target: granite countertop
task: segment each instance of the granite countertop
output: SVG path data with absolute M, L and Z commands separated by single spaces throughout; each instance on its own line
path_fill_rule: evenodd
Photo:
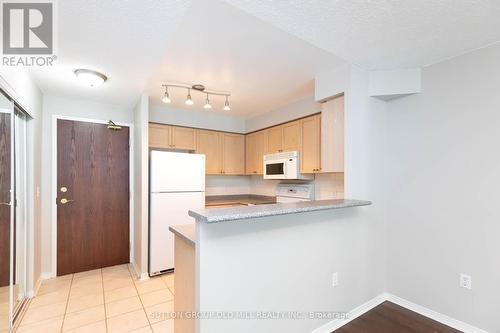
M 271 204 L 276 203 L 276 197 L 272 196 L 268 196 L 249 194 L 242 194 L 240 195 L 222 195 L 206 196 L 205 200 L 205 204 L 208 208 L 210 206 L 231 205 L 252 205 Z
M 190 224 L 178 225 L 171 226 L 170 225 L 169 230 L 177 236 L 179 236 L 190 244 L 194 246 L 195 246 L 196 242 L 196 227 L 194 223 Z
M 273 216 L 324 210 L 338 209 L 362 206 L 371 205 L 371 201 L 340 199 L 335 200 L 321 200 L 305 202 L 289 203 L 282 203 L 242 207 L 217 208 L 196 210 L 190 210 L 189 215 L 195 218 L 198 222 L 211 223 L 246 219 Z

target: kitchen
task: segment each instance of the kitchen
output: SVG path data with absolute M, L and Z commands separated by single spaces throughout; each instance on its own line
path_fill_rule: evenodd
M 43 28 L 32 28 L 29 41 L 19 39 L 25 30 L 4 37 L 2 45 L 44 43 L 53 66 L 0 66 L 0 333 L 22 332 L 286 332 L 300 333 L 389 332 L 498 332 L 498 282 L 498 216 L 494 184 L 499 181 L 497 148 L 499 65 L 498 5 L 488 2 L 409 2 L 399 4 L 364 1 L 357 2 L 200 0 L 96 2 L 43 0 L 38 4 L 3 1 L 0 6 L 15 30 L 22 26 L 20 12 L 41 17 Z

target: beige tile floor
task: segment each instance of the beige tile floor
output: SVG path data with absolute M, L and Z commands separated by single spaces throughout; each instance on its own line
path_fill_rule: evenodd
M 33 299 L 22 319 L 17 332 L 21 333 L 84 332 L 98 333 L 105 332 L 152 332 L 173 333 L 173 320 L 168 318 L 167 313 L 173 311 L 174 285 L 174 273 L 141 281 L 134 278 L 128 265 L 121 265 L 91 271 L 68 275 L 44 281 L 37 296 Z

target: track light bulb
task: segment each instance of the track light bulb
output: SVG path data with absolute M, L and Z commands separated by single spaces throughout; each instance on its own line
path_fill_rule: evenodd
M 204 106 L 205 109 L 211 109 L 212 107 L 209 100 L 208 93 L 206 96 L 206 102 Z
M 171 99 L 169 97 L 168 91 L 166 87 L 164 95 L 162 99 L 162 102 L 167 104 L 171 103 Z
M 230 111 L 231 109 L 229 105 L 228 96 L 226 96 L 226 100 L 223 108 L 224 111 Z
M 190 90 L 188 90 L 188 93 L 187 98 L 185 102 L 186 105 L 193 105 L 194 103 L 192 99 L 190 94 Z

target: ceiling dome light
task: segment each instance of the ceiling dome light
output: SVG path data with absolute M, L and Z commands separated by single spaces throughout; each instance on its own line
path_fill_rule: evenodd
M 108 80 L 107 76 L 101 73 L 92 70 L 84 69 L 78 69 L 74 71 L 74 73 L 79 81 L 83 84 L 87 86 L 94 87 L 101 85 Z
M 165 90 L 164 97 L 163 95 L 162 102 L 167 104 L 171 103 L 171 100 L 168 93 L 168 89 L 166 86 Z
M 211 109 L 212 107 L 209 100 L 208 93 L 206 96 L 206 102 L 204 106 L 205 109 Z
M 226 96 L 226 98 L 223 109 L 225 111 L 229 111 L 231 110 L 228 99 L 228 96 Z
M 190 93 L 190 89 L 188 89 L 188 93 L 187 98 L 185 102 L 186 105 L 193 105 L 194 103 L 191 97 Z

